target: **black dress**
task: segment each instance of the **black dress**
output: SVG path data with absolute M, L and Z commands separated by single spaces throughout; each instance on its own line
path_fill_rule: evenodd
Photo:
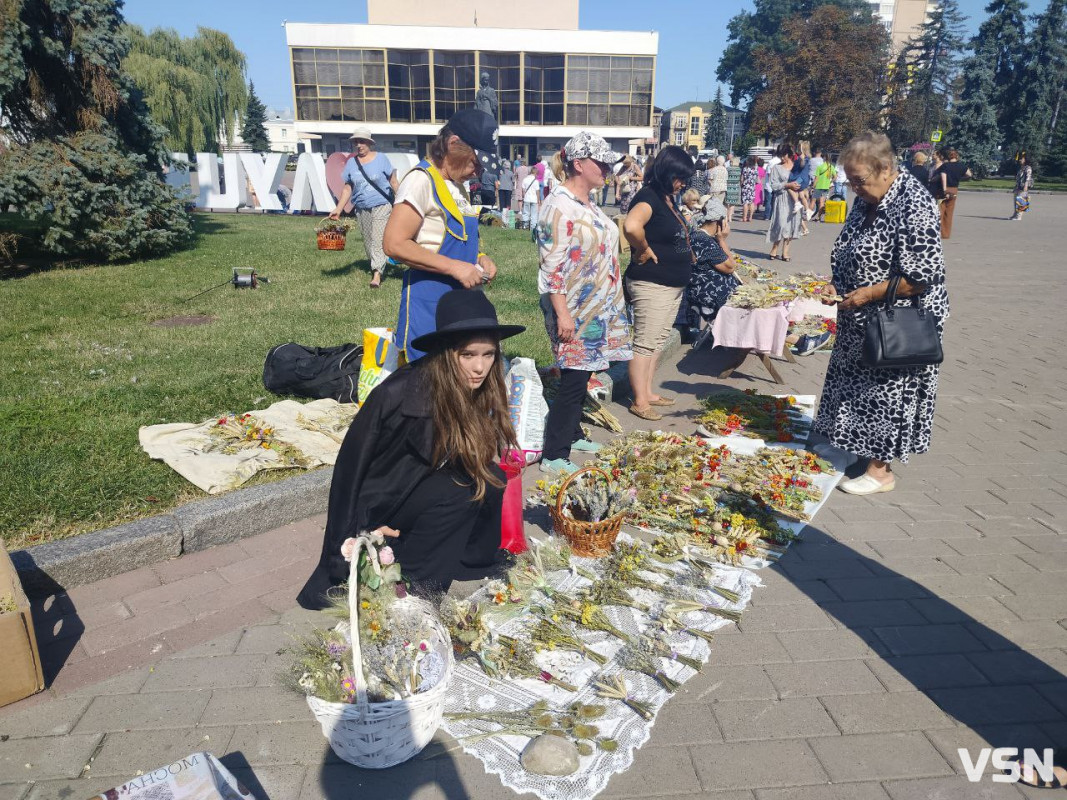
M 687 323 L 693 328 L 699 327 L 700 318 L 711 324 L 718 311 L 741 282 L 735 275 L 721 272 L 715 268 L 726 261 L 728 257 L 716 239 L 704 231 L 698 229 L 691 234 L 691 243 L 696 260 L 686 292 L 685 307 L 688 313 Z
M 861 362 L 864 334 L 870 314 L 884 305 L 883 301 L 838 314 L 836 344 L 831 354 L 814 429 L 827 437 L 834 446 L 863 457 L 906 463 L 910 454 L 929 450 L 939 374 L 939 366 L 871 370 Z M 843 297 L 855 289 L 887 281 L 894 264 L 909 282 L 926 284 L 927 288 L 917 301 L 935 315 L 939 334 L 949 314 L 938 210 L 928 190 L 910 173 L 902 170 L 878 205 L 873 222 L 866 224 L 869 203 L 858 197 L 831 252 L 833 284 Z M 911 305 L 917 298 L 897 299 L 897 306 Z
M 446 591 L 453 580 L 471 579 L 491 573 L 498 567 L 503 489 L 488 486 L 485 498 L 479 503 L 474 502 L 471 480 L 450 466 L 431 464 L 434 432 L 431 403 L 424 376 L 424 358 L 397 371 L 376 387 L 359 411 L 340 448 L 331 483 L 326 529 L 319 563 L 297 598 L 300 605 L 310 609 L 323 609 L 330 603 L 326 592 L 349 579 L 349 565 L 341 555 L 341 545 L 348 538 L 384 525 L 400 531 L 400 538 L 387 540 L 414 590 L 427 594 Z M 503 482 L 505 473 L 497 467 L 496 476 Z

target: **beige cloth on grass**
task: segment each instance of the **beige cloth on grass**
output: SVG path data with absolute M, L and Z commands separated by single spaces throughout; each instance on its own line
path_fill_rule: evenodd
M 242 485 L 258 471 L 292 467 L 278 453 L 271 449 L 251 448 L 232 454 L 207 450 L 215 441 L 209 432 L 217 423 L 218 417 L 200 423 L 177 423 L 143 426 L 139 430 L 139 443 L 151 458 L 161 460 L 189 481 L 209 494 L 217 494 Z M 347 426 L 331 434 L 305 428 L 298 421 L 298 416 L 309 422 L 327 427 L 353 412 L 355 405 L 338 403 L 331 399 L 321 399 L 304 404 L 291 400 L 280 401 L 263 410 L 248 412 L 263 425 L 274 429 L 274 438 L 298 449 L 307 460 L 307 468 L 334 464 Z

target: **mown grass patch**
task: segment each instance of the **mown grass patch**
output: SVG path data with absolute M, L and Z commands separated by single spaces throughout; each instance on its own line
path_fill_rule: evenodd
M 396 324 L 401 272 L 391 269 L 379 290 L 369 289 L 369 268 L 357 227 L 349 235 L 345 252 L 317 251 L 313 217 L 206 215 L 196 215 L 197 246 L 150 262 L 40 271 L 0 281 L 0 432 L 0 534 L 8 547 L 22 547 L 154 514 L 204 494 L 160 462 L 151 461 L 138 445 L 138 427 L 164 422 L 197 422 L 226 411 L 246 411 L 275 401 L 261 383 L 263 358 L 272 345 L 291 340 L 321 346 L 360 341 L 363 327 Z M 527 332 L 507 341 L 508 355 L 529 355 L 542 363 L 551 358 L 536 292 L 537 259 L 527 232 L 482 228 L 484 250 L 496 259 L 501 274 L 488 291 L 502 320 L 527 325 Z M 255 291 L 224 286 L 187 301 L 202 290 L 229 279 L 233 267 L 254 267 L 271 282 Z M 151 324 L 168 317 L 213 316 L 212 323 L 193 327 L 161 327 Z M 285 476 L 279 470 L 255 480 L 266 481 Z

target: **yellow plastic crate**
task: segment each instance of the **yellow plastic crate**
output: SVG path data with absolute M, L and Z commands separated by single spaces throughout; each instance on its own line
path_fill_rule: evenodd
M 825 214 L 824 218 L 826 223 L 836 223 L 840 224 L 844 223 L 847 213 L 847 203 L 843 200 L 828 200 L 825 205 Z

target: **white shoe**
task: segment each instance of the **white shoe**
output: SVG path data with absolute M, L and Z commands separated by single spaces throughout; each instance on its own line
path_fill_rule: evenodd
M 838 487 L 844 492 L 855 495 L 867 495 L 892 491 L 895 487 L 895 479 L 887 484 L 883 484 L 877 479 L 869 475 L 865 474 L 857 478 L 842 482 Z

